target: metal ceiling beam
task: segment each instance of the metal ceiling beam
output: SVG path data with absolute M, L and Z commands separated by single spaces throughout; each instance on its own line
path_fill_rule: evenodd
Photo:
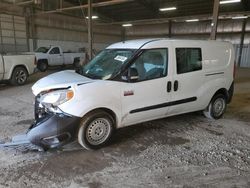
M 203 21 L 212 20 L 211 14 L 201 14 L 199 15 L 186 16 L 174 17 L 166 18 L 148 19 L 136 20 L 124 21 L 108 23 L 95 23 L 95 25 L 120 25 L 128 22 L 133 24 L 142 25 L 151 24 L 166 23 L 170 21 L 168 20 L 172 20 L 172 22 L 183 22 L 188 19 L 192 19 L 196 18 L 201 20 L 199 21 L 205 20 Z M 220 13 L 219 19 L 230 19 L 235 16 L 246 15 L 246 16 L 250 16 L 250 11 L 243 11 L 239 12 L 234 12 Z
M 17 6 L 22 5 L 26 5 L 34 3 L 34 0 L 30 0 L 28 1 L 19 2 L 13 1 L 14 6 L 15 5 L 19 5 Z
M 140 5 L 141 5 L 154 14 L 155 16 L 159 14 L 158 8 L 153 4 L 155 3 L 150 3 L 144 0 L 137 0 L 139 4 Z
M 133 1 L 135 0 L 111 0 L 109 1 L 101 2 L 97 3 L 93 3 L 92 6 L 93 8 L 98 7 L 108 6 L 124 3 Z M 67 11 L 71 10 L 84 9 L 88 8 L 88 4 L 84 4 L 86 5 L 75 6 L 62 8 L 54 10 L 48 11 L 43 12 L 42 14 L 47 13 L 54 13 L 62 11 Z

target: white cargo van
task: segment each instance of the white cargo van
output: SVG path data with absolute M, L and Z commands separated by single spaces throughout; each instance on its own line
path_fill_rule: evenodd
M 209 118 L 218 119 L 224 114 L 227 105 L 231 100 L 233 93 L 234 71 L 234 50 L 232 45 L 227 42 L 187 40 L 151 39 L 120 42 L 112 45 L 100 53 L 78 73 L 69 70 L 53 74 L 39 80 L 32 88 L 36 97 L 35 114 L 36 121 L 30 128 L 27 135 L 30 142 L 46 149 L 60 146 L 76 139 L 85 149 L 96 149 L 102 147 L 109 139 L 115 129 L 147 121 L 189 112 L 202 111 Z

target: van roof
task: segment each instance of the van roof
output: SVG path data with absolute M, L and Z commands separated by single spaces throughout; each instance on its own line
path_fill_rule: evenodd
M 170 41 L 183 41 L 188 42 L 186 41 L 195 42 L 193 41 L 200 42 L 217 43 L 229 43 L 229 42 L 210 40 L 198 40 L 182 39 L 178 39 L 160 38 L 153 38 L 149 39 L 145 39 L 129 40 L 112 44 L 106 48 L 109 49 L 138 49 L 145 45 L 149 43 L 163 40 Z

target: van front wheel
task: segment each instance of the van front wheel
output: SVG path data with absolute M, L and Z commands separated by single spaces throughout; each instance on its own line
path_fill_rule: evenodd
M 222 94 L 218 94 L 214 96 L 211 101 L 209 105 L 203 112 L 203 113 L 207 118 L 212 119 L 217 119 L 221 118 L 226 110 L 227 104 L 225 96 Z
M 90 113 L 83 118 L 80 124 L 80 127 L 78 133 L 78 141 L 80 145 L 89 150 L 94 149 L 98 149 L 104 146 L 109 140 L 113 132 L 114 128 L 114 122 L 113 117 L 106 112 L 101 110 L 99 110 Z

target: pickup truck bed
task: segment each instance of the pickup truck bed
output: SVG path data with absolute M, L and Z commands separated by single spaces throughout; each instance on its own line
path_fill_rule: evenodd
M 27 54 L 19 55 L 1 55 L 0 53 L 0 81 L 10 81 L 11 84 L 16 85 L 22 85 L 26 83 L 28 76 L 34 72 L 36 65 L 36 63 L 35 56 L 31 54 L 32 55 L 25 55 Z

